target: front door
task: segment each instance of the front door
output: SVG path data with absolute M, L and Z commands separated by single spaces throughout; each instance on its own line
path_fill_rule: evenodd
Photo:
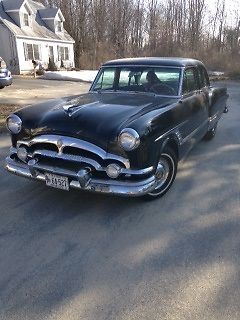
M 54 53 L 53 46 L 49 46 L 49 58 L 50 58 L 53 63 L 54 61 Z

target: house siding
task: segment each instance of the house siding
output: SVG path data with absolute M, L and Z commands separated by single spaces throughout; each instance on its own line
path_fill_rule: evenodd
M 62 62 L 58 60 L 58 47 L 67 47 L 68 49 L 69 54 L 69 58 L 67 61 L 63 61 L 65 67 L 70 68 L 70 67 L 74 67 L 74 51 L 73 44 L 69 43 L 54 41 L 44 40 L 40 40 L 25 38 L 17 38 L 17 46 L 20 68 L 20 73 L 27 73 L 32 72 L 33 68 L 33 65 L 31 60 L 26 61 L 25 58 L 24 44 L 40 45 L 40 60 L 45 69 L 46 68 L 47 68 L 50 56 L 49 47 L 53 47 L 54 59 L 54 61 L 57 67 L 60 67 L 61 63 Z
M 63 27 L 61 31 L 56 28 L 58 21 L 64 22 L 64 18 L 59 8 L 48 8 L 37 2 L 31 0 L 21 1 L 14 0 L 10 1 L 4 1 L 0 0 L 0 54 L 6 62 L 10 70 L 15 74 L 32 72 L 33 68 L 32 62 L 32 58 L 41 61 L 44 67 L 47 68 L 49 60 L 49 48 L 51 48 L 51 56 L 54 56 L 54 61 L 58 69 L 61 65 L 61 60 L 62 58 L 64 67 L 69 68 L 74 66 L 74 40 Z M 33 48 L 37 52 L 36 44 L 41 48 L 40 56 L 33 57 L 32 54 Z M 50 29 L 44 21 L 52 21 L 53 25 Z M 61 52 L 61 59 L 57 58 L 59 57 L 58 51 Z M 25 56 L 25 52 L 28 52 L 26 60 Z M 26 16 L 23 15 L 28 13 L 28 21 Z M 62 49 L 58 50 L 59 47 L 63 47 Z M 43 18 L 41 18 L 41 14 L 43 14 Z

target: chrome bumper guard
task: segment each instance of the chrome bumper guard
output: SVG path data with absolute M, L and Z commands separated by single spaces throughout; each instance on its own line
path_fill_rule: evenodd
M 78 173 L 68 170 L 56 167 L 48 166 L 47 165 L 43 166 L 39 164 L 35 160 L 31 160 L 27 163 L 19 162 L 14 160 L 10 157 L 7 157 L 6 162 L 6 169 L 10 172 L 17 175 L 24 177 L 38 180 L 42 181 L 46 181 L 45 174 L 41 172 L 43 172 L 66 176 L 70 178 L 69 187 L 79 189 L 95 192 L 129 196 L 141 196 L 150 192 L 155 188 L 157 183 L 155 175 L 151 175 L 151 176 L 140 181 L 120 181 L 112 179 L 103 180 L 91 178 L 84 170 L 80 170 Z M 130 168 L 128 172 L 131 172 Z

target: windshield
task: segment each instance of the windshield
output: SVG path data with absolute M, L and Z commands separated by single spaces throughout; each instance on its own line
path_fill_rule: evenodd
M 161 95 L 174 96 L 178 95 L 179 86 L 181 70 L 180 68 L 160 67 L 148 67 L 150 66 L 142 67 L 137 67 L 131 66 L 125 67 L 118 66 L 114 67 L 103 67 L 98 75 L 98 76 L 91 89 L 91 91 L 116 91 L 139 92 L 149 92 Z

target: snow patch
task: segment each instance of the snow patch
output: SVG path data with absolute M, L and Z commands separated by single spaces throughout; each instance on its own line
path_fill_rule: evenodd
M 94 80 L 98 71 L 96 70 L 82 70 L 80 71 L 58 71 L 54 72 L 50 71 L 45 72 L 43 76 L 39 77 L 47 80 L 51 80 L 70 81 L 91 82 Z

